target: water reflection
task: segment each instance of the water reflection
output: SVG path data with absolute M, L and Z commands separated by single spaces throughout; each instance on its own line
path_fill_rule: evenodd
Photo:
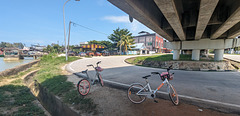
M 0 72 L 10 68 L 12 68 L 22 64 L 28 63 L 32 61 L 33 61 L 35 60 L 31 57 L 26 57 L 22 60 L 14 61 L 6 61 L 2 60 L 5 58 L 1 57 L 0 58 Z

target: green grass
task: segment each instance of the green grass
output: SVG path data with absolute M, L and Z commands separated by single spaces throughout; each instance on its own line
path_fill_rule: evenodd
M 240 54 L 232 54 L 224 53 L 227 55 L 240 55 Z
M 32 66 L 34 67 L 29 68 L 24 71 L 20 72 L 16 75 L 3 77 L 0 77 L 0 81 L 3 79 L 14 79 L 22 77 L 24 75 L 25 75 L 36 68 L 36 66 Z
M 33 103 L 32 102 L 37 99 L 32 95 L 30 91 L 26 86 L 18 85 L 11 85 L 12 84 L 8 85 L 2 86 L 0 88 L 0 115 L 11 115 L 15 116 L 23 115 L 21 116 L 30 115 L 44 115 L 44 111 L 37 106 Z M 14 107 L 18 109 L 18 110 L 9 114 L 2 114 L 4 109 L 4 111 L 8 110 L 11 111 L 12 107 L 13 109 Z
M 164 55 L 159 55 L 147 56 L 143 56 L 131 58 L 126 60 L 128 62 L 132 64 L 141 65 L 142 65 L 142 62 L 145 61 L 173 61 L 173 55 L 171 54 L 162 54 Z M 191 59 L 191 55 L 180 55 L 180 57 L 178 61 L 192 61 Z M 213 58 L 210 57 L 210 59 L 200 59 L 200 61 L 214 61 Z
M 163 55 L 160 55 L 146 56 L 135 57 L 134 59 L 127 59 L 128 62 L 135 64 L 137 64 L 143 61 L 169 61 L 173 60 L 173 55 L 171 54 L 167 54 Z M 178 59 L 184 61 L 184 60 L 188 61 L 186 60 L 191 60 L 191 55 L 180 55 L 180 59 Z
M 79 95 L 80 94 L 76 91 L 75 90 L 71 91 L 67 94 L 64 97 L 64 102 L 71 104 L 78 104 L 74 106 L 77 110 L 81 110 L 80 109 L 84 111 L 89 113 L 92 112 L 96 114 L 97 113 L 96 109 L 97 105 L 95 104 L 94 104 L 93 100 L 89 98 L 85 98 Z
M 66 81 L 67 79 L 66 75 L 62 75 L 62 71 L 61 67 L 67 63 L 80 59 L 79 57 L 69 57 L 67 62 L 64 57 L 58 57 L 54 54 L 50 54 L 42 57 L 40 62 L 36 67 L 40 69 L 34 78 L 35 79 L 44 87 L 48 89 L 50 92 L 63 98 L 63 99 L 66 103 L 73 104 L 74 102 L 74 107 L 88 113 L 91 112 L 96 113 L 96 104 L 92 101 L 93 100 L 88 98 L 84 98 L 79 95 L 77 91 L 74 87 L 73 83 Z M 39 107 L 34 105 L 32 102 L 36 100 L 27 87 L 22 85 L 23 80 L 21 79 L 17 79 L 13 81 L 12 81 L 10 85 L 7 85 L 0 87 L 0 116 L 6 114 L 1 114 L 1 109 L 6 109 L 11 110 L 11 108 L 16 107 L 18 108 L 18 111 L 12 113 L 7 115 L 44 115 L 44 113 Z M 10 77 L 6 77 L 9 79 L 16 78 L 18 78 L 33 70 L 32 68 L 24 72 L 22 72 L 15 76 Z
M 79 57 L 69 57 L 67 62 L 65 59 L 65 57 L 56 57 L 56 55 L 51 54 L 43 57 L 42 58 L 39 64 L 40 69 L 37 74 L 34 78 L 39 81 L 41 85 L 46 88 L 52 93 L 63 98 L 63 100 L 65 103 L 74 104 L 75 109 L 79 109 L 85 112 L 96 112 L 96 104 L 93 103 L 92 99 L 86 98 L 84 98 L 79 95 L 72 82 L 68 82 L 67 79 L 68 78 L 64 75 L 62 75 L 62 72 L 61 67 L 65 64 L 69 62 L 71 62 L 75 60 L 80 59 Z
M 11 82 L 13 84 L 22 84 L 23 80 L 22 82 L 22 79 L 17 79 Z

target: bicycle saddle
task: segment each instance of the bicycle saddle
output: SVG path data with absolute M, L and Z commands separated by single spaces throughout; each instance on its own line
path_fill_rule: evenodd
M 151 72 L 151 74 L 159 74 L 159 72 Z
M 148 75 L 143 77 L 142 78 L 146 79 L 152 75 Z
M 87 73 L 88 69 L 84 70 L 86 71 L 82 71 L 82 73 Z

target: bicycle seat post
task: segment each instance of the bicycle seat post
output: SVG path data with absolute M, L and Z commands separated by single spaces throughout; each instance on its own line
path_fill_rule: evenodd
M 146 85 L 148 83 L 148 79 L 146 77 L 145 82 L 146 80 Z

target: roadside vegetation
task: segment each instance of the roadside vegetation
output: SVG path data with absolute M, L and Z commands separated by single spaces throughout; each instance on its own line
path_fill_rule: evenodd
M 65 57 L 57 57 L 56 55 L 52 54 L 43 56 L 39 64 L 40 69 L 35 77 L 35 78 L 41 85 L 49 90 L 49 92 L 50 92 L 62 98 L 64 102 L 70 104 L 68 105 L 74 106 L 75 109 L 80 110 L 85 113 L 97 113 L 96 108 L 96 104 L 94 104 L 93 100 L 89 98 L 85 98 L 79 95 L 73 83 L 67 81 L 67 77 L 64 75 L 63 75 L 61 67 L 65 65 L 66 63 L 71 62 L 80 58 L 76 57 L 69 57 L 68 61 L 65 60 Z
M 1 86 L 0 87 L 0 116 L 2 115 L 21 116 L 32 115 L 43 116 L 45 115 L 43 110 L 39 107 L 38 108 L 37 100 L 32 94 L 29 89 L 22 83 L 22 79 L 17 79 L 8 84 Z
M 66 103 L 70 106 L 84 113 L 88 113 L 97 114 L 96 105 L 93 100 L 89 98 L 85 98 L 79 95 L 73 83 L 67 81 L 67 77 L 63 73 L 61 67 L 68 63 L 73 61 L 79 59 L 79 57 L 69 57 L 68 61 L 65 60 L 65 57 L 59 57 L 55 54 L 48 54 L 50 55 L 43 56 L 39 64 L 32 67 L 23 72 L 18 73 L 17 75 L 6 77 L 0 78 L 0 116 L 5 115 L 11 115 L 15 116 L 22 115 L 36 115 L 40 116 L 45 115 L 43 110 L 39 107 L 38 107 L 36 103 L 36 99 L 30 91 L 28 87 L 26 87 L 23 81 L 22 77 L 31 71 L 38 69 L 39 70 L 34 78 L 44 87 L 48 89 L 48 91 L 60 97 L 64 103 Z
M 173 55 L 171 54 L 162 54 L 160 55 L 145 56 L 141 56 L 132 58 L 126 59 L 127 62 L 133 64 L 138 65 L 142 65 L 142 62 L 145 61 L 172 61 L 173 59 Z M 191 55 L 180 55 L 180 57 L 178 61 L 192 61 L 191 59 Z M 209 57 L 209 59 L 205 59 L 203 58 L 199 60 L 201 61 L 214 61 L 212 57 Z

